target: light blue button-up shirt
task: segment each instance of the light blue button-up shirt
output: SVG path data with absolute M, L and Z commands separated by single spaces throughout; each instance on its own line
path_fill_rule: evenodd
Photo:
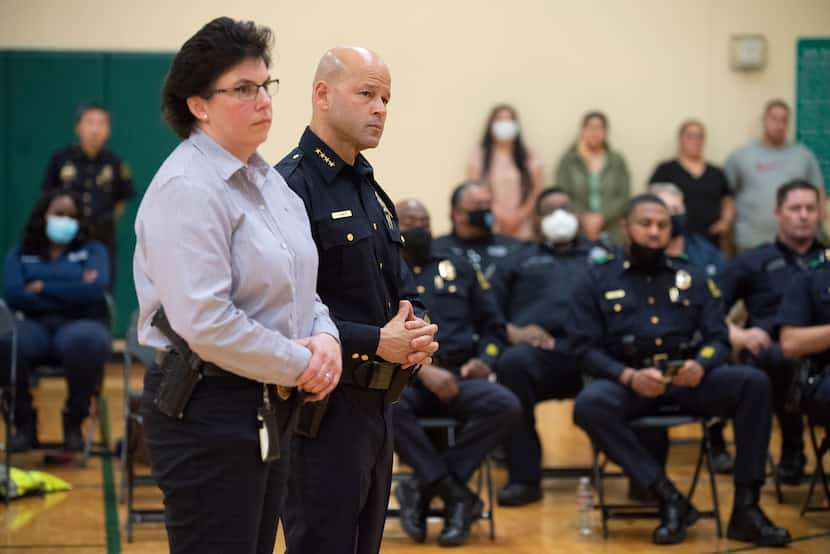
M 137 241 L 134 259 L 134 278 L 140 309 L 138 334 L 140 343 L 159 349 L 167 348 L 170 342 L 150 324 L 153 315 L 162 304 L 172 327 L 202 359 L 252 380 L 293 386 L 310 359 L 310 350 L 290 340 L 326 332 L 338 339 L 337 329 L 315 291 L 318 266 L 317 252 L 303 203 L 282 178 L 257 152 L 244 164 L 199 129 L 173 151 L 155 175 L 139 207 L 135 225 Z

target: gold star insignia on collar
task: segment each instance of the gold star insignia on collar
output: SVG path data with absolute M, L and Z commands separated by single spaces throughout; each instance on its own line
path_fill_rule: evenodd
M 319 148 L 318 147 L 315 151 L 315 152 L 323 161 L 325 163 L 331 168 L 334 168 L 336 164 Z

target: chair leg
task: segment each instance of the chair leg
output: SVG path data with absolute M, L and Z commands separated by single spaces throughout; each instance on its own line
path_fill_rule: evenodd
M 827 481 L 827 476 L 824 470 L 823 463 L 824 456 L 828 451 L 828 444 L 829 440 L 827 434 L 820 448 L 816 435 L 815 426 L 810 418 L 808 418 L 809 433 L 811 442 L 815 456 L 815 467 L 811 481 L 801 511 L 801 516 L 812 509 L 810 504 L 817 484 L 819 484 L 823 490 L 828 507 L 830 510 L 830 488 Z
M 784 502 L 780 479 L 778 474 L 776 465 L 775 464 L 770 451 L 768 449 L 767 456 L 767 462 L 773 479 L 773 483 L 777 500 L 780 505 Z
M 484 462 L 484 470 L 486 473 L 485 479 L 487 492 L 489 517 L 489 535 L 491 541 L 495 541 L 495 523 L 494 512 L 493 489 L 491 466 L 491 461 L 489 457 L 487 457 Z
M 605 465 L 600 463 L 600 453 L 598 447 L 594 444 L 592 444 L 593 454 L 593 465 L 594 481 L 597 491 L 601 516 L 602 531 L 604 540 L 608 538 L 608 522 L 607 511 L 605 501 L 603 477 L 604 470 L 603 467 Z
M 706 461 L 709 477 L 713 506 L 713 512 L 715 517 L 717 537 L 722 539 L 723 535 L 721 515 L 717 490 L 716 474 L 712 466 L 711 453 L 711 439 L 710 430 L 704 421 L 703 428 L 703 440 L 701 448 L 701 455 Z M 696 473 L 696 477 L 699 472 L 700 466 L 700 459 Z

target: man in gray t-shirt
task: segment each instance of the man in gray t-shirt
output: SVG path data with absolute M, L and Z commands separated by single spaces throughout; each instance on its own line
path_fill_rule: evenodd
M 777 229 L 774 217 L 776 191 L 781 184 L 794 179 L 804 179 L 823 190 L 824 182 L 816 158 L 806 146 L 786 142 L 790 113 L 789 105 L 780 100 L 772 100 L 767 104 L 762 121 L 763 135 L 761 139 L 750 143 L 738 149 L 729 156 L 724 168 L 730 187 L 734 191 L 736 198 L 735 237 L 739 251 L 752 248 L 775 237 Z

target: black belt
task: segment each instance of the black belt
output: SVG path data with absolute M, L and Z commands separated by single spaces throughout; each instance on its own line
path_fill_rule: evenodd
M 345 367 L 343 368 L 340 383 L 351 384 L 370 389 L 384 391 L 388 390 L 398 372 L 403 370 L 400 364 L 387 362 L 375 361 L 368 361 L 359 364 Z
M 209 362 L 201 361 L 200 370 L 203 375 L 207 377 L 231 377 L 242 378 L 240 375 L 227 371 L 218 366 Z M 160 367 L 164 367 L 164 361 L 166 356 L 172 354 L 172 351 L 157 351 L 155 359 L 156 364 Z

